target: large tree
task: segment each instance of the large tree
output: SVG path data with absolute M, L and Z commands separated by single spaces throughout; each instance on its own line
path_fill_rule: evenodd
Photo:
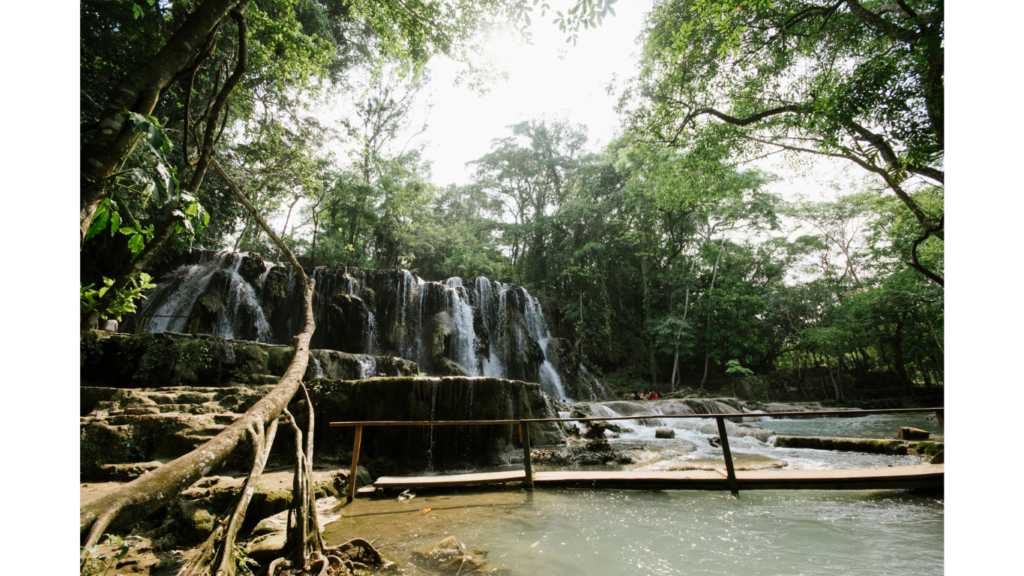
M 682 147 L 696 147 L 708 142 L 727 142 L 743 161 L 778 152 L 815 155 L 849 161 L 877 176 L 906 205 L 928 237 L 944 238 L 942 214 L 919 204 L 908 188 L 943 182 L 944 122 L 944 26 L 942 1 L 908 0 L 891 3 L 874 0 L 659 0 L 651 12 L 645 34 L 642 72 L 623 100 L 636 135 L 641 139 Z M 629 102 L 639 96 L 639 106 Z M 942 284 L 937 275 L 928 278 Z

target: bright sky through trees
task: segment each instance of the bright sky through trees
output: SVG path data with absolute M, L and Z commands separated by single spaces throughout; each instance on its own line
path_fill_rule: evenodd
M 555 16 L 550 12 L 542 19 L 536 11 L 532 19 L 533 45 L 526 45 L 506 35 L 493 41 L 493 61 L 508 71 L 508 80 L 492 83 L 488 94 L 481 96 L 464 87 L 453 87 L 460 65 L 439 58 L 430 64 L 432 80 L 425 92 L 433 105 L 429 118 L 430 128 L 419 140 L 428 142 L 425 154 L 433 163 L 433 181 L 440 185 L 469 183 L 472 170 L 464 165 L 490 151 L 491 140 L 509 135 L 508 126 L 518 122 L 545 117 L 551 119 L 561 118 L 588 126 L 592 150 L 606 145 L 616 132 L 620 121 L 613 109 L 618 95 L 607 93 L 606 88 L 613 78 L 625 79 L 635 73 L 638 47 L 635 41 L 643 29 L 644 14 L 650 9 L 650 0 L 631 0 L 614 4 L 616 16 L 607 18 L 599 28 L 581 31 L 576 46 L 565 42 L 566 36 L 551 21 Z M 571 2 L 550 2 L 557 9 L 569 8 Z

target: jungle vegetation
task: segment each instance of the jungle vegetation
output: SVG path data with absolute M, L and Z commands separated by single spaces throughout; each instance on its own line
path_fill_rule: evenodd
M 126 311 L 124 292 L 139 291 L 152 271 L 193 248 L 245 250 L 307 266 L 404 267 L 429 280 L 480 275 L 525 286 L 551 309 L 558 329 L 612 383 L 665 389 L 722 375 L 739 365 L 756 374 L 821 367 L 837 380 L 852 372 L 891 372 L 908 388 L 943 383 L 943 3 L 921 0 L 657 0 L 646 22 L 640 67 L 621 97 L 621 135 L 603 150 L 589 146 L 586 126 L 550 119 L 516 123 L 473 160 L 474 182 L 462 186 L 434 182 L 420 148 L 406 145 L 412 104 L 428 81 L 428 62 L 439 53 L 463 62 L 468 87 L 485 86 L 493 73 L 476 58 L 486 34 L 510 30 L 528 38 L 532 20 L 554 21 L 570 40 L 614 14 L 614 0 L 580 0 L 561 12 L 535 0 L 384 1 L 380 0 L 85 0 L 81 1 L 81 270 L 84 324 Z M 778 177 L 757 167 L 757 158 L 783 153 L 796 163 L 831 157 L 852 168 L 832 198 L 784 198 L 772 190 Z M 282 404 L 260 414 L 254 446 L 272 442 Z M 345 101 L 353 112 L 342 122 L 324 119 L 322 106 Z M 304 540 L 295 559 L 319 553 Z

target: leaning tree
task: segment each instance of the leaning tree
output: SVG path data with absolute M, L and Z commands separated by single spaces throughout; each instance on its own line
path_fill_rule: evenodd
M 907 264 L 941 286 L 944 279 L 918 261 L 917 246 L 931 237 L 944 240 L 943 215 L 917 203 L 907 187 L 944 182 L 944 2 L 927 0 L 736 0 L 659 0 L 648 17 L 641 74 L 623 96 L 623 105 L 638 139 L 686 148 L 726 141 L 745 161 L 780 152 L 833 158 L 851 162 L 878 177 L 907 207 L 919 223 L 921 232 Z

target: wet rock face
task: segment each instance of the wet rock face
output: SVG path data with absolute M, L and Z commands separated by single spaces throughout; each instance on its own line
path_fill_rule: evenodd
M 240 276 L 252 285 L 258 290 L 262 288 L 261 281 L 262 276 L 266 271 L 267 265 L 259 253 L 251 252 L 242 258 L 241 264 L 238 271 Z
M 323 377 L 332 380 L 358 380 L 377 377 L 382 374 L 386 376 L 415 376 L 419 370 L 417 364 L 396 357 L 374 356 L 359 354 L 350 354 L 333 350 L 312 350 L 311 355 L 318 361 L 323 372 Z
M 82 347 L 81 380 L 85 382 L 120 388 L 144 388 L 191 385 L 218 386 L 249 383 L 262 384 L 283 375 L 294 353 L 294 347 L 269 345 L 252 342 L 226 340 L 207 336 L 192 336 L 167 333 L 137 335 L 100 339 L 90 332 L 83 336 Z M 303 379 L 310 380 L 316 376 L 315 364 L 310 361 Z
M 368 313 L 363 301 L 359 297 L 336 292 L 325 306 L 313 337 L 318 341 L 310 345 L 319 348 L 348 351 L 354 353 L 361 354 L 367 352 L 367 343 L 366 328 L 368 324 Z
M 625 465 L 634 463 L 633 458 L 624 452 L 613 449 L 606 439 L 594 439 L 592 440 L 572 443 L 568 448 L 562 448 L 547 450 L 536 450 L 531 453 L 534 463 L 542 465 L 563 466 L 594 466 L 612 463 Z
M 552 418 L 556 416 L 538 384 L 491 378 L 446 377 L 442 378 L 380 378 L 354 382 L 325 383 L 317 409 L 325 415 L 317 417 L 318 421 L 352 421 L 507 420 L 527 418 Z M 436 470 L 443 471 L 457 465 L 483 466 L 508 464 L 510 453 L 521 452 L 517 429 L 510 425 L 414 427 L 364 427 L 360 460 L 370 462 L 385 456 L 402 469 L 410 471 Z M 531 443 L 538 446 L 557 444 L 564 440 L 564 433 L 558 423 L 530 424 Z M 323 434 L 326 450 L 350 454 L 354 432 L 352 428 L 327 428 Z
M 143 466 L 109 466 L 174 459 L 192 450 L 225 429 L 275 386 L 268 385 L 213 388 L 173 387 L 130 390 L 81 386 L 81 477 L 95 479 L 145 470 Z M 331 421 L 395 420 L 400 421 L 457 420 L 507 420 L 556 417 L 538 384 L 490 378 L 428 378 L 394 377 L 352 381 L 319 380 L 308 386 L 318 428 L 315 435 L 316 453 L 347 467 L 350 462 L 354 429 L 327 427 Z M 507 464 L 510 454 L 522 453 L 515 425 L 403 427 L 364 427 L 360 460 L 378 475 Z M 530 424 L 531 441 L 538 446 L 563 443 L 565 437 L 558 423 Z M 231 459 L 247 470 L 249 450 L 242 444 Z M 279 437 L 272 454 L 294 454 L 287 437 Z M 307 408 L 297 400 L 291 409 L 304 429 Z M 342 355 L 335 351 L 317 351 L 322 354 Z
M 288 298 L 288 276 L 283 267 L 275 266 L 268 273 L 262 287 L 260 301 L 266 315 L 272 326 L 279 326 L 284 324 L 281 312 L 283 312 Z

